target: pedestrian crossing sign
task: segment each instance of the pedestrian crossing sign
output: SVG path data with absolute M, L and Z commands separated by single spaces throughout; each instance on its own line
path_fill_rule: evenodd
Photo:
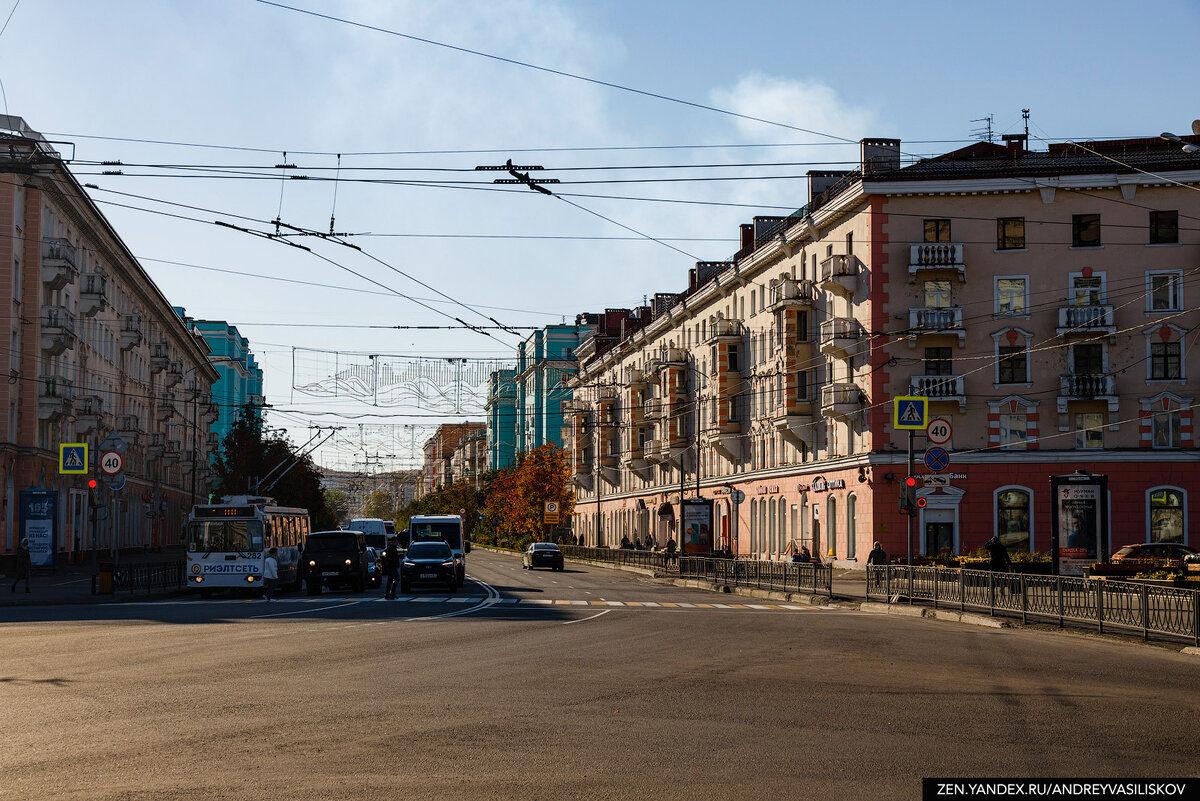
M 84 443 L 65 443 L 60 445 L 59 473 L 64 474 L 71 474 L 86 475 L 88 471 L 88 445 Z
M 924 430 L 928 423 L 928 397 L 920 396 L 899 396 L 894 398 L 893 428 L 901 430 Z

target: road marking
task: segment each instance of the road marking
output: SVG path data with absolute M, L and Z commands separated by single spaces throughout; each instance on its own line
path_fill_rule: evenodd
M 679 605 L 675 603 L 666 602 L 664 602 L 660 605 L 664 607 L 676 608 Z
M 696 608 L 694 604 L 681 602 L 677 605 L 682 608 Z
M 643 602 L 643 605 L 649 607 L 656 607 L 660 606 L 660 604 L 656 602 Z
M 753 604 L 748 604 L 747 606 L 752 609 L 762 610 L 776 608 L 772 606 Z
M 574 623 L 582 622 L 594 619 L 607 614 L 612 611 L 610 608 L 598 613 L 598 614 L 587 617 L 580 619 L 565 622 L 561 625 L 568 625 Z
M 354 601 L 348 603 L 340 604 L 314 609 L 303 609 L 290 612 L 284 612 L 269 614 L 251 616 L 252 619 L 269 618 L 292 615 L 305 614 L 332 609 L 342 608 L 362 603 L 365 601 Z

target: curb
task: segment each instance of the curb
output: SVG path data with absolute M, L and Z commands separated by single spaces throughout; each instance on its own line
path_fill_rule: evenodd
M 992 628 L 1011 628 L 1010 622 L 988 616 L 971 613 L 965 613 L 939 609 L 929 609 L 917 606 L 901 605 L 893 605 L 870 602 L 860 603 L 860 611 L 875 614 L 884 614 L 927 618 L 946 621 Z
M 189 591 L 185 588 L 179 588 L 171 591 L 148 593 L 101 595 L 90 595 L 62 598 L 33 597 L 21 599 L 6 599 L 0 598 L 0 608 L 14 608 L 44 606 L 69 606 L 115 604 L 153 600 L 162 600 L 185 596 Z

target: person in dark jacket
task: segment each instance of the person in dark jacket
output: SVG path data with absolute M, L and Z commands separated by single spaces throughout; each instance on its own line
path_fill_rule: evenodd
M 672 535 L 668 540 L 666 547 L 666 553 L 664 561 L 664 566 L 672 562 L 677 560 L 676 552 L 677 550 L 677 544 Z
M 15 593 L 17 585 L 23 579 L 25 582 L 25 593 L 31 593 L 29 584 L 31 569 L 31 556 L 28 538 L 22 538 L 18 546 L 16 553 L 16 576 L 11 586 L 11 591 Z
M 387 579 L 385 589 L 385 599 L 396 599 L 396 590 L 400 575 L 400 566 L 401 558 L 398 537 L 393 536 L 389 541 L 388 545 L 383 552 L 383 568 Z
M 989 553 L 990 557 L 989 566 L 991 571 L 1002 572 L 1007 572 L 1012 570 L 1012 563 L 1007 550 L 997 535 L 993 535 L 993 538 L 986 543 L 984 547 Z
M 887 564 L 887 554 L 881 546 L 879 542 L 875 540 L 874 546 L 867 559 L 867 566 L 873 565 L 882 566 Z M 874 576 L 874 581 L 877 586 L 882 583 L 882 576 L 877 571 Z

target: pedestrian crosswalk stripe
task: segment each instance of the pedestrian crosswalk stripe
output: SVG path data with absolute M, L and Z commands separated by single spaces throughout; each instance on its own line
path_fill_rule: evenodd
M 775 607 L 764 605 L 750 604 L 746 606 L 750 607 L 749 608 L 762 610 L 763 609 L 770 609 Z
M 624 606 L 624 603 L 619 601 L 605 601 L 603 602 L 609 606 Z
M 674 608 L 677 607 L 677 604 L 668 602 L 663 602 L 661 605 L 665 607 L 670 607 Z
M 682 602 L 677 605 L 682 608 L 695 608 L 695 605 L 688 603 L 682 603 Z
M 643 605 L 649 607 L 657 607 L 661 604 L 659 604 L 655 602 L 643 602 Z

